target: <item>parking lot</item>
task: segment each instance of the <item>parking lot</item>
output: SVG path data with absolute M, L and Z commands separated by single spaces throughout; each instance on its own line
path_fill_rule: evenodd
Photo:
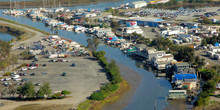
M 27 81 L 31 81 L 35 84 L 40 83 L 38 84 L 43 84 L 43 82 L 50 82 L 50 85 L 52 89 L 52 91 L 57 91 L 68 90 L 72 92 L 72 95 L 80 93 L 84 93 L 89 91 L 91 92 L 98 89 L 99 87 L 99 83 L 103 83 L 107 82 L 106 76 L 102 69 L 102 67 L 97 64 L 99 62 L 90 60 L 89 57 L 69 57 L 64 59 L 66 59 L 72 60 L 69 62 L 47 62 L 50 60 L 46 58 L 42 58 L 37 62 L 36 62 L 38 65 L 36 69 L 24 71 L 20 71 L 17 73 L 27 73 L 27 75 L 25 76 L 21 76 L 21 79 L 27 79 Z M 72 64 L 73 62 L 76 66 L 71 66 Z M 62 75 L 65 71 L 66 75 L 64 76 Z M 41 65 L 46 64 L 46 67 Z M 32 74 L 35 73 L 34 75 Z

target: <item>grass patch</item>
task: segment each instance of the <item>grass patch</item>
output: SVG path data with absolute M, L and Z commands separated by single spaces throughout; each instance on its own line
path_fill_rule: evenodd
M 88 99 L 88 100 L 85 101 L 79 104 L 77 110 L 88 110 L 91 106 L 93 101 Z
M 78 106 L 77 110 L 101 110 L 104 105 L 115 102 L 115 101 L 119 100 L 124 93 L 125 92 L 129 90 L 129 84 L 125 81 L 123 79 L 123 82 L 119 84 L 119 86 L 118 90 L 108 93 L 104 94 L 106 95 L 105 99 L 101 101 L 89 100 L 89 99 L 85 101 L 78 105 Z

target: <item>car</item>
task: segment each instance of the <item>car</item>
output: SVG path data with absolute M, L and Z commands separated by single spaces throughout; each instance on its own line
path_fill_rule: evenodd
M 35 73 L 31 73 L 33 74 L 30 74 L 30 76 L 35 76 Z
M 46 64 L 41 65 L 44 66 L 46 66 Z
M 26 76 L 27 74 L 28 73 L 23 73 L 23 76 Z
M 33 65 L 36 66 L 38 66 L 38 64 Z
M 20 81 L 25 82 L 29 79 L 23 79 Z
M 60 75 L 62 76 L 66 76 L 66 73 L 65 72 Z
M 34 66 L 32 66 L 27 69 L 31 70 L 37 68 Z
M 23 73 L 19 73 L 19 76 L 24 76 L 24 74 Z
M 47 61 L 50 62 L 54 62 L 54 60 L 50 59 L 52 60 Z
M 36 83 L 35 86 L 40 86 L 40 83 Z
M 15 78 L 14 81 L 20 81 L 22 79 L 20 78 Z
M 67 60 L 67 62 L 71 62 L 71 60 Z
M 8 86 L 9 86 L 9 83 L 5 81 L 4 80 L 3 85 Z
M 75 63 L 74 64 L 73 62 L 71 66 L 75 67 Z
M 27 68 L 21 68 L 21 71 L 25 71 L 29 69 Z

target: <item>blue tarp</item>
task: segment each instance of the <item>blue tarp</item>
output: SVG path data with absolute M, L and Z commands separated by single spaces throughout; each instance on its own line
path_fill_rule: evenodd
M 197 78 L 196 74 L 176 74 L 174 79 L 176 80 L 179 79 L 177 80 L 190 79 L 197 79 Z
M 214 46 L 219 47 L 219 43 L 215 43 Z

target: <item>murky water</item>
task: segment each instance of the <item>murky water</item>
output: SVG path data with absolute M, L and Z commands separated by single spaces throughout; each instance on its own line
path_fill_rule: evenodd
M 0 40 L 6 41 L 10 41 L 11 39 L 15 38 L 15 37 L 9 34 L 5 33 L 0 33 Z
M 102 50 L 106 52 L 106 57 L 116 60 L 117 62 L 125 65 L 129 67 L 135 71 L 139 73 L 142 78 L 142 79 L 134 94 L 130 100 L 128 105 L 123 108 L 125 110 L 153 110 L 156 101 L 157 109 L 158 110 L 164 109 L 166 105 L 165 102 L 165 97 L 168 93 L 168 90 L 172 89 L 170 83 L 165 79 L 156 79 L 154 74 L 151 72 L 146 71 L 148 70 L 137 68 L 134 60 L 130 60 L 127 56 L 122 54 L 122 53 L 119 49 L 110 47 L 107 47 L 103 45 L 102 45 L 98 47 L 98 50 Z M 24 17 L 17 17 L 17 18 L 4 15 L 0 12 L 0 17 L 4 17 L 5 18 L 10 19 L 19 23 L 29 25 L 35 27 L 39 29 L 47 32 L 54 33 L 49 27 L 45 27 L 44 23 L 38 22 L 34 22 Z M 83 33 L 77 33 L 61 30 L 59 30 L 58 33 L 61 36 L 75 41 L 81 44 L 86 46 L 87 44 L 86 40 L 90 37 Z M 87 8 L 85 9 L 92 8 L 100 9 L 102 10 L 108 6 L 111 6 L 120 5 L 118 4 L 134 1 L 132 0 L 128 1 L 123 1 L 117 2 L 117 5 L 115 2 L 111 3 L 101 3 L 84 6 L 71 7 L 71 9 L 80 8 Z

